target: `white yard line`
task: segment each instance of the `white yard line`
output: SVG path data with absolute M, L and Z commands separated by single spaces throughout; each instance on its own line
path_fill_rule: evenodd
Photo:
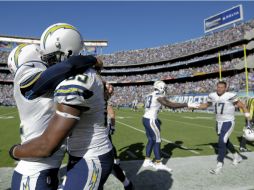
M 0 115 L 1 116 L 12 115 L 12 114 L 17 112 L 17 110 L 15 111 L 3 114 Z
M 176 146 L 189 151 L 195 154 L 200 154 L 199 152 L 192 150 L 188 150 L 190 149 L 184 146 L 180 146 L 177 144 L 173 143 L 173 142 L 163 138 L 162 139 L 161 137 L 162 141 L 169 143 L 175 144 Z M 140 132 L 145 134 L 145 131 L 143 130 L 141 130 L 125 123 L 118 121 L 116 121 L 116 122 L 126 126 L 132 129 Z

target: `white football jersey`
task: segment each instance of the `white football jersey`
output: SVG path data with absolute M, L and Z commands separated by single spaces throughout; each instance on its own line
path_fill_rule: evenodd
M 216 116 L 216 121 L 221 122 L 230 121 L 234 121 L 235 117 L 235 108 L 234 103 L 235 103 L 239 100 L 237 95 L 235 93 L 227 92 L 220 96 L 215 92 L 214 93 L 210 93 L 208 96 L 207 102 L 213 103 L 214 108 Z
M 33 100 L 29 100 L 24 97 L 21 92 L 22 88 L 27 86 L 39 76 L 38 74 L 45 70 L 46 70 L 46 66 L 41 62 L 30 62 L 21 66 L 17 71 L 14 78 L 14 97 L 18 108 L 20 120 L 20 129 L 21 143 L 28 141 L 38 136 L 40 136 L 47 127 L 50 120 L 54 112 L 54 104 L 53 100 L 47 97 L 39 97 Z M 36 162 L 20 161 L 15 169 L 18 172 L 24 175 L 31 175 L 43 170 L 51 168 L 59 168 L 64 155 L 63 151 L 59 150 L 54 154 L 50 157 L 46 158 L 42 158 L 36 159 Z
M 79 106 L 82 111 L 79 122 L 75 126 L 67 140 L 67 149 L 69 153 L 73 156 L 80 157 L 89 157 L 101 155 L 109 152 L 112 148 L 111 142 L 109 140 L 107 130 L 107 119 L 106 102 L 104 98 L 104 86 L 100 76 L 93 69 L 89 69 L 83 74 L 77 75 L 61 82 L 56 88 L 54 95 L 55 102 L 64 104 L 71 105 Z
M 159 110 L 160 110 L 161 104 L 162 103 L 158 102 L 157 98 L 162 97 L 163 97 L 165 96 L 157 91 L 155 91 L 145 97 L 145 113 L 143 117 L 150 119 L 157 119 Z

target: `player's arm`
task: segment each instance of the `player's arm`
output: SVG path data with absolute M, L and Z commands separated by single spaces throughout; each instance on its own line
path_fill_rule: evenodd
M 159 97 L 157 98 L 158 102 L 167 107 L 172 108 L 183 108 L 188 107 L 188 104 L 186 103 L 178 103 L 172 102 L 166 99 L 168 98 L 165 97 Z
M 165 97 L 159 97 L 157 98 L 158 102 L 167 107 L 172 108 L 186 108 L 184 107 L 193 108 L 197 108 L 199 104 L 195 103 L 178 103 L 172 102 L 166 99 L 168 98 Z
M 48 126 L 41 136 L 35 138 L 21 145 L 18 145 L 14 147 L 10 150 L 10 155 L 14 158 L 20 158 L 41 157 L 47 157 L 54 153 L 54 151 L 58 149 L 59 146 L 63 141 L 69 134 L 74 127 L 76 123 L 79 119 L 80 111 L 75 106 L 71 106 L 62 104 L 57 104 L 56 112 L 52 119 L 50 121 Z
M 210 102 L 206 103 L 204 103 L 199 105 L 198 109 L 207 109 L 208 107 L 212 105 L 212 103 Z
M 110 105 L 108 105 L 107 108 L 107 112 L 108 116 L 110 119 L 109 134 L 112 135 L 114 134 L 115 130 L 115 111 L 114 111 L 112 106 Z
M 23 94 L 24 94 L 27 99 L 34 99 L 39 96 L 47 92 L 51 89 L 55 89 L 58 84 L 65 79 L 73 75 L 84 72 L 87 68 L 91 67 L 97 64 L 101 61 L 96 59 L 96 57 L 90 55 L 88 56 L 84 56 L 78 55 L 80 56 L 72 56 L 68 59 L 62 62 L 55 64 L 39 74 L 36 80 L 32 80 L 30 83 L 25 85 L 25 88 L 21 86 Z
M 207 100 L 207 102 L 205 103 L 200 104 L 198 108 L 199 109 L 206 109 L 212 105 L 213 99 L 213 95 L 211 94 L 209 94 Z
M 115 125 L 115 112 L 112 106 L 110 105 L 108 105 L 107 108 L 107 113 L 111 120 L 111 123 L 114 127 Z
M 234 105 L 235 105 L 241 109 L 242 109 L 247 120 L 250 120 L 250 115 L 249 111 L 244 103 L 239 100 L 235 102 L 234 101 Z

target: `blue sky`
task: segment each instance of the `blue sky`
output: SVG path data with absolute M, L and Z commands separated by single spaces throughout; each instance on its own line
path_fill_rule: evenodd
M 147 48 L 184 41 L 204 35 L 203 26 L 203 19 L 239 4 L 243 4 L 244 16 L 244 20 L 246 21 L 254 18 L 254 2 L 248 1 L 238 2 L 240 1 L 215 1 L 211 2 L 205 1 L 181 1 L 141 2 L 136 2 L 132 1 L 126 2 L 115 1 L 107 2 L 103 1 L 97 2 L 58 2 L 22 2 L 0 2 L 0 34 L 7 35 L 12 35 L 30 37 L 40 37 L 43 31 L 50 25 L 59 22 L 64 22 L 72 24 L 79 29 L 85 39 L 91 40 L 104 39 L 109 41 L 109 46 L 102 52 L 109 53 L 124 50 Z

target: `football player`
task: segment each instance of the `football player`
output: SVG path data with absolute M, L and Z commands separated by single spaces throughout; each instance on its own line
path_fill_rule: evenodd
M 24 143 L 41 134 L 47 126 L 49 121 L 52 116 L 54 111 L 53 104 L 53 100 L 46 95 L 37 98 L 33 100 L 29 100 L 27 96 L 35 98 L 39 94 L 43 92 L 45 85 L 50 88 L 54 88 L 55 82 L 59 79 L 64 79 L 66 76 L 80 72 L 80 69 L 85 71 L 85 68 L 89 67 L 97 61 L 94 57 L 90 56 L 82 57 L 73 57 L 73 60 L 62 62 L 47 69 L 47 65 L 41 60 L 41 56 L 39 46 L 35 45 L 29 45 L 21 44 L 12 50 L 8 58 L 8 66 L 11 72 L 15 74 L 14 81 L 14 96 L 18 109 L 21 122 L 20 125 L 20 129 L 21 143 Z M 61 148 L 48 158 L 42 158 L 34 160 L 23 160 L 19 162 L 14 171 L 12 179 L 11 189 L 15 190 L 28 189 L 56 189 L 58 186 L 58 179 L 57 174 L 65 152 L 66 151 Z M 55 72 L 54 79 L 53 76 L 47 77 L 51 72 Z
M 69 154 L 69 160 L 67 168 L 67 178 L 64 189 L 103 189 L 104 184 L 112 170 L 113 162 L 113 156 L 112 145 L 108 137 L 106 126 L 107 124 L 107 117 L 106 102 L 104 94 L 104 84 L 100 76 L 96 70 L 90 68 L 83 73 L 69 78 L 63 81 L 56 87 L 54 95 L 56 110 L 54 115 L 51 119 L 48 126 L 41 136 L 37 137 L 30 141 L 21 145 L 13 146 L 10 153 L 14 158 L 43 157 L 50 156 L 59 146 L 64 139 L 68 136 L 67 141 L 67 150 Z M 77 29 L 70 25 L 62 24 L 56 24 L 47 28 L 42 35 L 41 40 L 41 48 L 44 54 L 44 61 L 58 60 L 76 52 L 82 50 L 77 45 L 82 44 L 82 38 Z M 73 38 L 81 38 L 74 43 Z M 72 47 L 72 52 L 67 50 Z
M 118 158 L 117 152 L 115 146 L 113 145 L 111 135 L 113 135 L 115 131 L 115 112 L 111 104 L 109 102 L 107 108 L 108 120 L 108 124 L 109 138 L 113 146 L 114 156 L 113 173 L 113 174 L 117 179 L 121 181 L 123 185 L 125 190 L 131 190 L 133 189 L 133 185 L 132 183 L 127 177 L 120 166 L 120 161 Z
M 215 112 L 216 116 L 216 130 L 219 138 L 218 141 L 218 151 L 217 164 L 215 168 L 210 170 L 210 173 L 215 174 L 219 174 L 222 170 L 224 158 L 226 154 L 227 148 L 233 155 L 233 164 L 236 165 L 243 159 L 241 157 L 235 149 L 233 145 L 230 141 L 229 138 L 234 128 L 235 122 L 235 106 L 240 107 L 244 112 L 245 116 L 249 121 L 250 114 L 248 110 L 245 105 L 240 101 L 235 93 L 227 92 L 227 83 L 223 81 L 218 81 L 216 92 L 210 93 L 208 97 L 207 103 L 200 105 L 199 109 L 205 109 L 212 105 L 214 105 Z
M 251 133 L 253 130 L 252 128 L 254 124 L 254 115 L 253 117 L 254 110 L 253 112 L 254 108 L 254 100 L 253 98 L 249 98 L 251 99 L 248 99 L 246 103 L 247 105 L 247 109 L 250 110 L 250 121 L 246 120 L 246 126 L 248 126 L 244 128 L 243 131 L 244 132 L 241 138 L 239 150 L 241 151 L 239 152 L 247 152 L 249 151 L 246 146 L 247 140 L 251 142 L 253 141 L 251 137 L 250 138 Z
M 156 81 L 153 86 L 155 91 L 149 94 L 145 97 L 145 113 L 143 116 L 143 124 L 145 128 L 147 137 L 148 138 L 148 142 L 146 146 L 146 157 L 143 164 L 143 167 L 153 167 L 158 170 L 165 170 L 171 173 L 172 169 L 167 167 L 167 166 L 162 164 L 161 160 L 160 149 L 161 140 L 160 131 L 160 127 L 161 123 L 159 119 L 158 118 L 158 113 L 162 105 L 166 107 L 173 108 L 183 108 L 187 107 L 192 108 L 196 108 L 200 105 L 196 103 L 175 103 L 168 100 L 167 101 L 166 94 L 166 84 L 162 81 Z M 154 164 L 150 158 L 152 150 L 153 150 L 155 157 L 155 162 Z

